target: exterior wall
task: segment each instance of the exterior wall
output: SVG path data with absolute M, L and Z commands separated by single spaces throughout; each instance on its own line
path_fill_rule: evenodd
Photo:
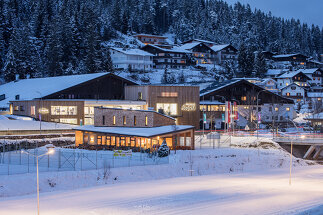
M 161 37 L 152 35 L 136 35 L 135 37 L 140 41 L 145 44 L 147 45 L 148 44 L 160 44 L 160 45 L 164 44 L 168 44 L 165 37 Z
M 122 109 L 100 108 L 95 108 L 94 125 L 95 126 L 119 127 L 156 127 L 170 125 L 174 125 L 174 120 L 170 118 L 154 112 L 150 111 L 123 110 Z M 126 124 L 124 124 L 123 118 L 126 117 Z M 134 121 L 134 117 L 136 117 L 136 126 Z M 115 116 L 115 125 L 113 120 Z M 146 123 L 146 116 L 147 118 L 147 126 Z M 103 122 L 103 117 L 105 121 Z
M 304 98 L 305 94 L 305 92 L 304 88 L 302 88 L 294 84 L 292 85 L 291 85 L 287 87 L 282 89 L 281 91 L 282 95 L 286 97 L 297 98 Z
M 196 127 L 194 128 L 199 128 L 199 87 L 187 86 L 151 86 L 127 86 L 125 91 L 126 93 L 125 98 L 128 100 L 138 100 L 138 93 L 142 93 L 144 99 L 147 101 L 148 107 L 150 107 L 157 111 L 158 111 L 157 106 L 158 103 L 163 104 L 176 104 L 177 106 L 176 114 L 170 116 L 176 118 L 177 125 L 192 125 Z M 176 96 L 172 95 L 164 95 L 170 93 L 176 93 Z
M 295 118 L 294 104 L 265 104 L 261 106 L 261 111 L 259 112 L 261 116 L 261 122 L 264 123 L 270 123 L 274 121 L 279 123 L 280 122 L 286 122 Z
M 65 101 L 45 100 L 32 100 L 28 101 L 14 101 L 11 103 L 13 107 L 13 112 L 12 114 L 16 115 L 25 116 L 29 116 L 39 120 L 40 112 L 42 112 L 41 116 L 41 120 L 43 121 L 52 122 L 58 122 L 65 123 L 67 122 L 62 122 L 62 120 L 76 119 L 76 123 L 74 123 L 79 125 L 79 124 L 83 123 L 84 115 L 84 101 Z M 54 106 L 76 106 L 76 114 L 70 115 L 53 115 L 52 112 L 51 107 Z M 36 107 L 35 108 L 35 113 L 32 113 L 32 106 Z M 19 108 L 15 107 L 19 106 Z
M 128 55 L 117 51 L 113 49 L 110 50 L 112 62 L 115 69 L 128 69 L 129 65 L 130 65 L 133 70 L 150 70 L 153 66 L 152 56 L 131 55 Z

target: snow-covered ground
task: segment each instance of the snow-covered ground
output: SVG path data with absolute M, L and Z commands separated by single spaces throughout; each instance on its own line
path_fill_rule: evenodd
M 316 215 L 322 213 L 323 197 L 323 167 L 315 164 L 314 162 L 293 158 L 293 171 L 292 186 L 288 186 L 290 155 L 266 137 L 256 141 L 256 137 L 232 137 L 231 148 L 224 144 L 228 142 L 224 136 L 221 147 L 212 150 L 213 146 L 209 140 L 202 139 L 202 150 L 197 145 L 197 150 L 172 152 L 169 159 L 169 164 L 115 168 L 105 168 L 97 170 L 83 171 L 46 172 L 40 173 L 41 214 L 216 214 L 239 214 L 295 214 L 310 210 Z M 36 177 L 34 173 L 29 174 L 7 175 L 0 176 L 0 214 L 34 214 L 36 209 L 35 193 L 36 189 Z
M 133 215 L 138 214 L 244 214 L 252 215 L 277 214 L 310 214 L 303 211 L 313 211 L 312 215 L 322 214 L 323 196 L 323 168 L 318 166 L 296 168 L 293 173 L 292 186 L 288 184 L 289 169 L 263 170 L 254 172 L 234 173 L 225 173 L 205 176 L 183 177 L 108 185 L 71 191 L 44 193 L 40 194 L 40 213 L 49 215 L 53 214 L 58 215 L 62 214 L 76 215 L 91 214 L 95 215 L 108 214 L 129 214 Z M 22 197 L 6 198 L 0 200 L 0 213 L 14 215 L 27 214 L 36 214 L 36 194 Z M 74 178 L 75 183 L 79 178 Z

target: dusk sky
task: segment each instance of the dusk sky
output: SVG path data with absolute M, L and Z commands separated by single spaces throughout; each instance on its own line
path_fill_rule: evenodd
M 313 24 L 320 25 L 318 26 L 323 27 L 323 0 L 305 0 L 307 1 L 301 0 L 223 0 L 233 4 L 238 1 L 242 3 L 249 3 L 252 8 L 257 8 L 265 12 L 271 11 L 273 15 L 278 16 L 285 18 L 291 18 L 300 19 L 300 21 L 304 22 L 310 25 Z

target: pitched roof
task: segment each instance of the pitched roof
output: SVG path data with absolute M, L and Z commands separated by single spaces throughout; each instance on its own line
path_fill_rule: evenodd
M 235 49 L 232 45 L 228 44 L 224 44 L 222 45 L 214 45 L 210 48 L 214 51 L 217 52 L 222 50 L 230 46 L 231 46 Z
M 190 43 L 187 43 L 180 46 L 178 47 L 181 49 L 186 50 L 190 50 L 195 47 L 201 44 L 201 42 L 194 42 Z
M 299 74 L 300 73 L 304 74 L 309 80 L 308 76 L 307 76 L 301 71 L 292 71 L 290 72 L 286 72 L 277 77 L 278 78 L 291 78 Z
M 308 57 L 299 53 L 295 53 L 293 54 L 287 54 L 275 55 L 271 57 L 276 58 L 286 58 L 295 56 L 300 55 L 305 56 L 303 57 Z
M 108 75 L 112 75 L 112 73 L 94 73 L 92 74 L 72 75 L 66 76 L 62 76 L 41 78 L 21 79 L 17 81 L 13 81 L 3 85 L 0 85 L 0 95 L 5 94 L 5 99 L 0 102 L 0 107 L 8 108 L 9 102 L 15 100 L 15 96 L 19 94 L 19 100 L 30 100 L 47 96 L 59 91 L 72 87 L 91 80 Z M 133 83 L 133 81 L 129 81 Z
M 309 116 L 303 119 L 309 120 L 314 119 L 318 120 L 317 119 L 323 120 L 323 112 L 315 114 L 312 114 Z
M 312 74 L 318 70 L 321 70 L 318 68 L 313 68 L 309 69 L 303 69 L 297 70 L 304 73 L 305 74 Z
M 286 88 L 288 88 L 295 85 L 296 86 L 301 88 L 305 90 L 307 90 L 303 87 L 298 85 L 299 84 L 293 83 L 291 84 L 289 84 L 289 85 L 282 88 L 279 90 L 282 90 Z
M 132 55 L 147 56 L 153 56 L 153 55 L 145 51 L 138 49 L 127 49 L 119 48 L 111 47 L 111 49 L 112 49 L 127 55 Z
M 130 136 L 147 137 L 153 137 L 157 136 L 171 133 L 181 131 L 192 129 L 194 128 L 194 126 L 186 125 L 176 125 L 176 127 L 173 125 L 164 126 L 156 127 L 143 128 L 135 127 L 96 127 L 92 125 L 84 125 L 86 126 L 81 126 L 74 128 L 73 129 L 73 130 L 86 131 L 97 132 L 111 134 Z
M 266 75 L 279 75 L 283 73 L 285 71 L 281 69 L 268 69 L 266 73 Z
M 193 41 L 200 42 L 204 43 L 215 44 L 215 42 L 206 40 L 196 39 L 193 39 L 185 41 L 184 40 L 183 44 L 187 43 L 191 43 Z
M 187 53 L 185 54 L 191 53 L 191 52 L 181 48 L 182 47 L 178 47 L 174 46 L 173 48 L 169 49 L 160 47 L 155 45 L 149 44 L 148 44 L 144 47 L 149 46 L 150 46 L 159 50 L 166 52 L 181 53 Z
M 136 34 L 138 35 L 134 35 L 134 37 L 142 36 L 153 37 L 164 39 L 168 39 L 167 38 L 166 36 L 155 35 L 149 34 Z
M 204 89 L 200 91 L 200 96 L 202 96 L 218 90 L 222 88 L 226 87 L 232 84 L 236 83 L 240 81 L 244 81 L 243 80 L 235 79 L 229 79 L 231 80 L 227 80 L 220 82 L 214 82 Z

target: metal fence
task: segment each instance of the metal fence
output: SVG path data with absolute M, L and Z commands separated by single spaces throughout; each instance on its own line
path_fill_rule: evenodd
M 130 156 L 116 156 L 113 151 L 93 151 L 77 149 L 56 148 L 54 154 L 50 155 L 46 155 L 39 158 L 39 172 L 58 171 L 73 171 L 92 170 L 104 168 L 128 167 L 135 166 L 156 165 L 169 163 L 169 158 L 167 157 L 161 158 L 152 154 L 142 153 L 134 153 Z M 36 158 L 30 154 L 36 155 L 38 152 L 38 155 L 44 154 L 48 151 L 42 147 L 37 149 L 5 151 L 0 151 L 0 175 L 6 175 L 28 173 L 32 173 L 36 172 Z

